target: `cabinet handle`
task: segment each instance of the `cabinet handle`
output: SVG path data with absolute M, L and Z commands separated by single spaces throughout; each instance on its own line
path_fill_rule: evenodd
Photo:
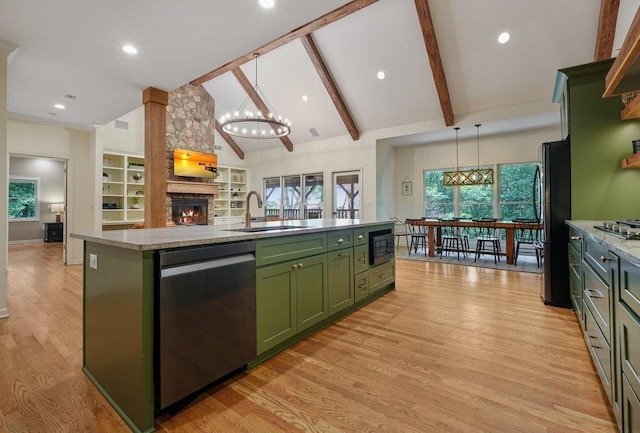
M 579 236 L 570 236 L 570 240 L 581 240 L 581 237 Z
M 360 234 L 358 237 L 359 241 L 360 240 L 364 239 L 364 235 Z
M 390 274 L 386 273 L 382 273 L 384 274 L 380 274 L 379 277 L 381 279 L 385 278 Z
M 602 256 L 601 255 L 600 260 L 605 263 L 612 260 L 610 259 L 612 258 L 608 257 Z
M 346 257 L 348 255 L 345 253 L 339 253 L 337 256 L 337 257 L 342 258 L 342 257 Z
M 298 264 L 293 264 L 292 267 L 294 269 L 298 269 L 299 264 L 298 266 Z
M 587 289 L 587 293 L 588 292 L 590 296 L 597 298 L 604 298 L 604 295 L 599 290 L 593 289 Z
M 339 238 L 337 242 L 339 243 L 343 243 L 345 241 L 341 238 Z
M 596 345 L 591 345 L 592 348 L 597 349 L 601 349 L 604 347 Z
M 363 257 L 358 260 L 361 261 L 363 264 L 366 263 L 366 257 Z
M 304 264 L 302 262 L 298 264 L 298 268 L 303 268 Z
M 367 286 L 366 284 L 362 284 L 358 286 L 359 289 L 363 289 L 367 287 Z

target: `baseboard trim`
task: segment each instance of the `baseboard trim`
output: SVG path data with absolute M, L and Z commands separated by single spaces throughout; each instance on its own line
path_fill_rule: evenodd
M 44 243 L 43 239 L 33 239 L 29 240 L 20 240 L 8 241 L 8 244 L 16 244 L 35 243 Z
M 3 308 L 1 309 L 0 310 L 0 319 L 7 318 L 9 317 L 9 313 L 7 308 Z

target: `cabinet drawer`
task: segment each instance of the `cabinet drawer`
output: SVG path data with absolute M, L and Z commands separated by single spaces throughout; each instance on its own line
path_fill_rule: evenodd
M 604 283 L 592 269 L 588 266 L 583 266 L 583 282 L 584 286 L 583 297 L 585 305 L 590 308 L 595 320 L 598 323 L 608 343 L 611 341 L 610 310 L 610 291 L 608 285 Z
M 575 248 L 578 252 L 578 255 L 581 255 L 582 251 L 583 232 L 573 227 L 569 227 L 569 244 Z
M 366 298 L 369 294 L 369 272 L 365 271 L 357 274 L 354 276 L 355 284 L 355 302 L 359 301 Z
M 354 247 L 354 272 L 359 273 L 367 270 L 369 265 L 369 253 L 367 245 L 362 245 Z
M 589 234 L 586 234 L 585 241 L 583 245 L 584 249 L 583 257 L 591 265 L 596 272 L 604 281 L 608 281 L 610 253 L 607 246 L 600 243 L 602 242 Z
M 353 237 L 353 229 L 348 229 L 346 230 L 332 231 L 327 234 L 327 245 L 328 251 L 334 251 L 340 249 L 352 247 L 354 242 Z
M 622 431 L 629 433 L 635 433 L 640 432 L 640 400 L 637 394 L 633 391 L 627 378 L 623 375 L 623 417 L 623 426 Z
M 327 233 L 314 233 L 305 235 L 287 236 L 277 238 L 258 240 L 256 243 L 256 259 L 258 267 L 265 265 L 278 263 L 327 252 Z
M 369 293 L 371 294 L 382 289 L 395 281 L 395 261 L 390 261 L 369 269 Z
M 366 227 L 360 227 L 355 229 L 354 230 L 354 245 L 367 245 L 368 243 L 368 228 Z
M 611 351 L 610 347 L 599 328 L 588 306 L 585 306 L 585 323 L 584 332 L 587 345 L 597 370 L 599 374 L 604 388 L 610 402 L 612 401 L 611 376 Z
M 629 262 L 625 260 L 620 260 L 620 299 L 627 304 L 628 307 L 640 316 L 640 266 Z
M 619 303 L 617 309 L 620 343 L 620 358 L 622 371 L 629 381 L 636 394 L 640 395 L 640 318 L 623 303 Z

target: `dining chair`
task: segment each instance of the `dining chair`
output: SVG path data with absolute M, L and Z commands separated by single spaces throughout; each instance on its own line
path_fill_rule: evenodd
M 406 222 L 409 227 L 410 232 L 411 236 L 411 240 L 409 248 L 409 256 L 411 253 L 412 248 L 415 254 L 420 246 L 424 249 L 425 258 L 427 255 L 427 227 L 422 224 L 422 219 L 406 219 Z
M 497 218 L 482 218 L 473 220 L 475 223 L 476 245 L 474 263 L 478 260 L 482 254 L 489 254 L 494 256 L 494 263 L 497 264 L 500 259 L 501 248 L 500 243 L 500 237 L 496 227 Z
M 529 247 L 534 252 L 538 269 L 541 265 L 543 246 L 540 237 L 541 230 L 531 224 L 539 223 L 539 221 L 535 219 L 514 219 L 514 238 L 515 242 L 514 265 L 517 265 L 517 260 L 523 246 L 526 251 Z
M 469 243 L 467 234 L 462 232 L 459 222 L 459 219 L 456 218 L 452 219 L 440 219 L 441 240 L 440 251 L 440 258 L 446 253 L 447 255 L 451 252 L 457 252 L 457 259 L 460 260 L 460 252 L 462 252 L 464 258 L 466 256 Z
M 407 249 L 410 253 L 409 242 L 411 235 L 410 229 L 407 224 L 398 218 L 393 216 L 394 226 L 394 235 L 396 239 L 396 248 L 398 250 L 401 238 L 404 238 L 406 243 Z

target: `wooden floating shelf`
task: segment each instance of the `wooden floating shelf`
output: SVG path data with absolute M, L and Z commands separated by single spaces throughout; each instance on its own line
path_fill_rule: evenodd
M 639 71 L 640 67 L 640 8 L 636 14 L 620 49 L 619 53 L 605 78 L 605 90 L 603 96 L 607 97 L 624 93 L 635 90 L 639 90 L 637 86 L 640 81 Z
M 640 168 L 640 153 L 636 153 L 624 159 L 623 159 L 621 164 L 622 168 Z
M 622 112 L 621 115 L 622 120 L 626 120 L 640 118 L 640 95 L 636 96 Z
M 167 181 L 167 193 L 184 193 L 195 194 L 212 195 L 217 194 L 218 190 L 218 186 L 212 183 L 198 182 L 170 181 Z

